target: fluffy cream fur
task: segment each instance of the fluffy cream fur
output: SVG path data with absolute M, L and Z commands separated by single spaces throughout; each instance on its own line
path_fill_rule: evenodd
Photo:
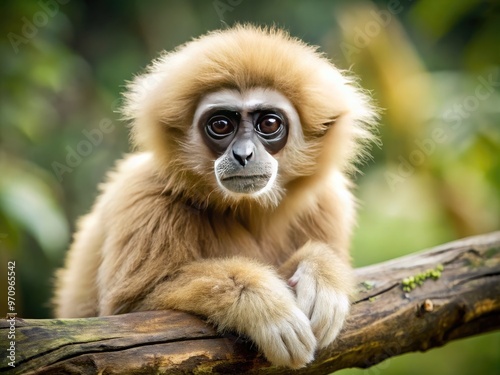
M 374 124 L 375 116 L 367 98 L 347 75 L 337 69 L 315 49 L 279 30 L 239 26 L 214 32 L 186 44 L 154 61 L 148 71 L 130 83 L 124 113 L 132 122 L 133 141 L 140 151 L 121 160 L 101 188 L 102 192 L 90 213 L 81 219 L 64 267 L 57 275 L 55 314 L 59 317 L 79 317 L 115 314 L 141 310 L 173 308 L 204 315 L 221 329 L 230 329 L 249 336 L 274 364 L 298 368 L 312 360 L 315 348 L 331 344 L 341 328 L 349 309 L 348 297 L 352 289 L 352 273 L 348 254 L 349 240 L 354 222 L 354 205 L 346 175 L 352 168 L 352 162 L 363 154 L 362 145 L 371 139 L 369 128 Z M 277 188 L 284 192 L 274 201 L 252 198 L 229 201 L 218 187 L 214 173 L 214 157 L 206 146 L 194 141 L 192 121 L 198 104 L 205 94 L 227 89 L 243 92 L 257 88 L 275 90 L 288 98 L 300 116 L 301 129 L 294 129 L 302 137 L 292 137 L 276 157 L 279 162 Z

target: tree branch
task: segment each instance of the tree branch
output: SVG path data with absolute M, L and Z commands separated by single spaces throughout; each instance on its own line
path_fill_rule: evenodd
M 312 374 L 327 373 L 347 367 L 370 367 L 390 357 L 417 350 L 424 351 L 456 339 L 500 329 L 500 231 L 446 244 L 430 250 L 356 270 L 359 291 L 346 327 L 333 345 L 317 353 L 316 360 L 306 368 L 293 372 L 297 374 Z M 287 374 L 290 370 L 270 366 L 263 356 L 258 354 L 250 342 L 230 334 L 222 336 L 201 319 L 185 313 L 174 311 L 157 311 L 96 318 L 47 320 L 15 319 L 15 367 L 8 366 L 9 361 L 1 361 L 0 372 L 42 374 L 68 373 L 73 374 L 105 373 L 109 374 L 192 373 Z M 6 339 L 11 331 L 9 319 L 0 321 L 1 348 L 10 346 L 12 340 Z M 434 270 L 434 275 L 425 272 L 429 269 Z M 444 268 L 439 278 L 440 264 Z

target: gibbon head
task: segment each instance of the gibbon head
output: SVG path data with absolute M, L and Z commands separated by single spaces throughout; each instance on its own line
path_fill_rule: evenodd
M 132 136 L 135 145 L 140 149 L 152 151 L 159 173 L 164 173 L 171 182 L 169 189 L 203 201 L 238 203 L 245 201 L 254 201 L 266 206 L 278 204 L 284 193 L 298 185 L 298 181 L 318 181 L 332 170 L 343 171 L 352 167 L 352 162 L 362 154 L 362 145 L 372 137 L 369 129 L 376 117 L 367 97 L 354 83 L 353 79 L 336 68 L 314 48 L 278 29 L 260 28 L 248 25 L 239 25 L 233 28 L 213 32 L 187 43 L 171 53 L 166 53 L 152 63 L 145 74 L 139 76 L 129 84 L 124 109 L 125 116 L 133 121 Z

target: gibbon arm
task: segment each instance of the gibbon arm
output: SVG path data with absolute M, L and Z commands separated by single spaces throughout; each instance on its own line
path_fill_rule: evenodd
M 293 367 L 300 367 L 312 360 L 316 342 L 311 330 L 309 320 L 295 304 L 295 298 L 292 292 L 274 270 L 250 259 L 239 257 L 226 259 L 211 259 L 192 262 L 180 268 L 174 276 L 151 291 L 141 304 L 138 310 L 175 309 L 194 313 L 205 316 L 221 330 L 227 329 L 251 337 L 267 358 L 275 364 Z

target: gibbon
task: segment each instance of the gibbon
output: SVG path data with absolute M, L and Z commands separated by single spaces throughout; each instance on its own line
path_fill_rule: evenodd
M 90 213 L 81 219 L 63 269 L 58 271 L 54 301 L 56 316 L 63 318 L 100 316 L 147 310 L 176 309 L 202 315 L 222 331 L 230 330 L 249 337 L 273 364 L 298 369 L 313 360 L 315 350 L 333 343 L 349 313 L 349 300 L 353 287 L 353 276 L 348 248 L 355 217 L 355 206 L 349 179 L 355 161 L 366 153 L 366 145 L 372 138 L 376 115 L 369 98 L 348 74 L 339 70 L 314 48 L 279 29 L 238 25 L 231 28 L 213 32 L 185 44 L 153 61 L 147 71 L 128 85 L 123 112 L 131 124 L 132 141 L 138 151 L 125 157 L 108 176 Z

